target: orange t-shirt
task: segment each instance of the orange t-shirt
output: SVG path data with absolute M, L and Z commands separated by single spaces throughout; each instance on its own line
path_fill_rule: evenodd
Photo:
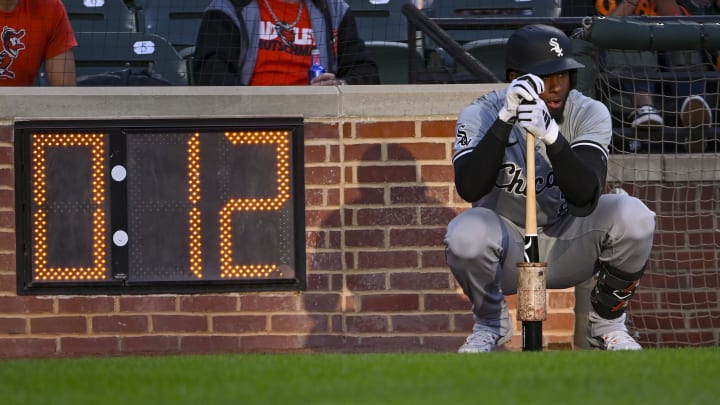
M 298 12 L 298 7 L 302 7 L 301 17 L 293 29 L 285 33 L 284 37 L 293 46 L 288 46 L 279 36 L 275 26 L 276 22 L 270 13 L 264 1 L 259 1 L 260 11 L 259 47 L 255 66 L 250 85 L 308 85 L 308 70 L 311 64 L 311 52 L 315 44 L 308 11 L 301 1 L 299 4 L 292 4 L 274 0 L 268 1 L 279 20 L 291 25 L 296 19 Z
M 33 85 L 41 65 L 45 60 L 60 55 L 77 45 L 72 28 L 61 0 L 20 0 L 16 8 L 11 12 L 0 12 L 0 21 L 2 45 L 0 49 L 0 86 L 29 86 Z

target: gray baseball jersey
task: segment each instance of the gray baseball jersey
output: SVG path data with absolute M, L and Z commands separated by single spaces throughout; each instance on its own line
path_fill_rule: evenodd
M 494 187 L 491 192 L 472 204 L 491 209 L 520 226 L 524 226 L 525 219 L 526 165 L 526 135 L 520 125 L 515 125 L 512 129 L 502 165 Z M 567 139 L 571 146 L 585 145 L 598 148 L 607 157 L 612 134 L 611 119 L 607 109 L 602 103 L 571 89 L 564 107 L 564 121 L 559 123 L 560 133 Z M 503 89 L 489 93 L 477 99 L 462 111 L 457 121 L 453 160 L 471 152 L 497 118 L 498 113 L 504 104 L 507 90 Z M 555 222 L 568 212 L 567 202 L 555 181 L 554 173 L 541 140 L 536 140 L 536 176 L 537 224 L 542 227 Z

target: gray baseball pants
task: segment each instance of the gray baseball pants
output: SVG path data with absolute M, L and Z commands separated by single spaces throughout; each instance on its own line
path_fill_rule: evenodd
M 540 260 L 547 263 L 546 281 L 548 289 L 562 289 L 572 287 L 592 277 L 597 261 L 604 262 L 615 268 L 628 273 L 636 273 L 643 269 L 650 255 L 655 227 L 655 214 L 640 200 L 632 196 L 615 194 L 605 194 L 600 197 L 597 208 L 587 217 L 566 216 L 557 222 L 538 229 Z M 471 301 L 476 322 L 481 324 L 494 333 L 504 336 L 511 331 L 512 325 L 507 314 L 504 295 L 515 294 L 517 289 L 517 263 L 524 261 L 524 229 L 489 209 L 474 207 L 459 214 L 448 225 L 445 241 L 447 245 L 447 262 L 457 281 Z

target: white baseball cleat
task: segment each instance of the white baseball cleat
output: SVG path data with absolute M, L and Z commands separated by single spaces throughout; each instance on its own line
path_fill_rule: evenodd
M 465 343 L 458 349 L 458 353 L 477 353 L 492 352 L 496 350 L 498 346 L 500 346 L 508 342 L 512 337 L 512 331 L 507 335 L 502 337 L 498 334 L 489 331 L 484 329 L 479 329 L 476 324 L 472 334 L 467 337 Z
M 613 351 L 633 351 L 642 350 L 642 346 L 636 342 L 630 335 L 625 324 L 626 314 L 618 318 L 610 320 L 601 317 L 594 311 L 589 312 L 588 333 L 587 339 L 591 346 L 602 350 Z

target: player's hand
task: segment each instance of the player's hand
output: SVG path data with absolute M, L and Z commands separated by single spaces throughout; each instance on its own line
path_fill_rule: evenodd
M 531 74 L 527 74 L 517 78 L 511 82 L 507 90 L 505 103 L 498 115 L 501 120 L 507 123 L 514 124 L 517 118 L 517 109 L 521 102 L 526 101 L 531 101 L 539 99 L 539 95 L 544 92 L 544 81 L 538 76 Z
M 556 122 L 551 116 L 545 103 L 541 98 L 534 101 L 522 103 L 518 106 L 517 120 L 519 125 L 537 138 L 541 140 L 547 145 L 553 144 L 557 139 L 559 132 L 559 128 Z

